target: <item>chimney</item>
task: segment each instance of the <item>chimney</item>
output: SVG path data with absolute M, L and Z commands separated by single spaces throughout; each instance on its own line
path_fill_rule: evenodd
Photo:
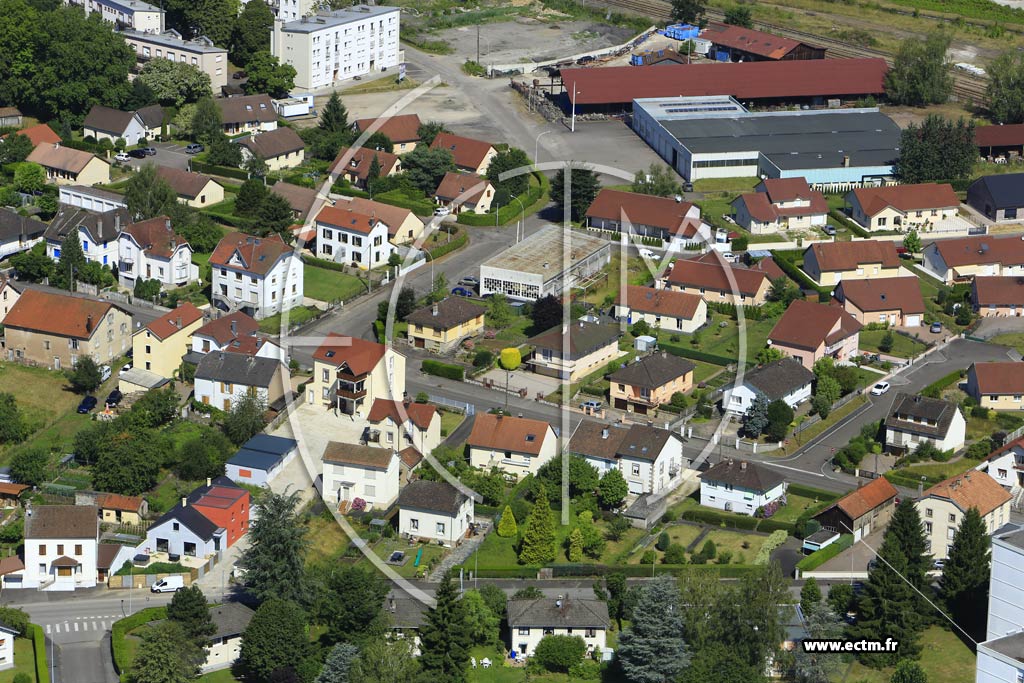
M 667 359 L 667 351 L 665 351 L 663 350 L 661 355 L 663 359 Z
M 212 479 L 208 477 L 207 479 L 206 477 L 206 485 L 207 487 L 211 487 L 212 483 Z
M 850 158 L 848 155 L 844 155 L 843 158 L 842 163 L 843 167 L 850 167 Z
M 923 496 L 923 480 L 918 483 L 918 499 L 921 499 Z
M 93 327 L 93 318 L 92 314 L 88 314 L 86 324 L 86 331 L 91 334 Z
M 177 319 L 177 326 L 180 330 L 182 327 L 182 317 L 179 315 Z
M 116 231 L 120 231 L 120 215 L 116 212 L 114 216 L 115 222 L 115 229 Z
M 971 476 L 969 472 L 964 474 L 964 479 L 969 482 L 971 478 Z
M 435 303 L 432 308 L 432 315 L 435 316 L 435 317 L 439 315 L 439 304 Z
M 187 497 L 182 497 L 181 500 L 181 506 L 183 507 L 187 507 Z

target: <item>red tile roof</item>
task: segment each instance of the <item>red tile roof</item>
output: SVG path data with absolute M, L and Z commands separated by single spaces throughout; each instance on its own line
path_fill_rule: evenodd
M 210 182 L 218 183 L 206 175 L 158 165 L 157 170 L 157 175 L 169 184 L 176 194 L 192 201 L 202 193 Z
M 843 301 L 848 301 L 864 312 L 876 311 L 899 310 L 905 315 L 926 312 L 918 277 L 894 277 L 890 278 L 847 280 L 841 281 L 836 291 L 837 298 Z
M 835 504 L 854 521 L 897 496 L 899 491 L 885 477 L 879 477 L 839 499 Z
M 695 223 L 699 224 L 699 220 L 687 218 L 686 214 L 694 207 L 690 202 L 677 202 L 672 198 L 666 198 L 605 188 L 601 190 L 588 208 L 586 214 L 587 218 L 597 218 L 625 223 L 627 219 L 632 225 L 646 225 L 674 232 L 684 225 Z
M 370 215 L 360 212 L 339 202 L 336 206 L 325 206 L 316 217 L 316 223 L 365 234 L 369 234 L 380 220 Z
M 435 138 L 430 147 L 432 149 L 444 148 L 451 152 L 456 166 L 477 169 L 483 162 L 489 152 L 493 147 L 491 143 L 446 133 L 439 133 Z
M 840 307 L 820 304 L 798 299 L 792 302 L 768 335 L 768 340 L 775 344 L 814 350 L 822 343 L 831 344 L 846 338 L 858 332 L 864 326 Z
M 119 308 L 107 301 L 101 301 L 32 289 L 26 289 L 4 318 L 4 327 L 15 328 L 79 339 L 90 339 L 98 328 L 105 315 L 113 308 Z
M 47 125 L 42 123 L 13 132 L 28 137 L 34 146 L 45 144 L 56 144 L 61 142 L 60 136 Z M 6 135 L 0 139 L 6 138 Z
M 314 360 L 318 360 L 336 367 L 347 366 L 353 374 L 357 376 L 370 373 L 385 355 L 386 347 L 382 344 L 332 332 L 327 335 L 324 341 L 313 355 Z
M 279 236 L 275 235 L 262 238 L 257 238 L 241 233 L 236 233 L 225 236 L 216 247 L 209 260 L 211 266 L 221 266 L 235 268 L 241 268 L 245 271 L 259 275 L 266 275 L 281 258 L 293 252 L 293 248 L 285 244 Z M 242 266 L 231 265 L 230 261 L 236 252 L 241 256 Z
M 187 243 L 185 239 L 175 233 L 171 226 L 171 220 L 166 216 L 161 216 L 128 225 L 121 231 L 131 236 L 141 249 L 151 256 L 167 259 L 171 258 L 176 250 Z
M 973 281 L 974 297 L 979 306 L 996 305 L 1015 305 L 1019 307 L 1024 306 L 1024 278 L 1017 276 L 976 276 Z
M 732 293 L 734 289 L 728 278 L 727 270 L 731 270 L 732 276 L 735 280 L 735 291 L 744 296 L 756 296 L 765 281 L 770 279 L 766 273 L 735 266 L 728 268 L 719 264 L 703 262 L 695 259 L 677 259 L 665 279 L 669 285 L 708 289 L 720 292 Z
M 24 484 L 20 484 L 4 482 L 0 482 L 0 495 L 18 496 L 30 487 Z
M 99 508 L 134 512 L 138 512 L 143 502 L 142 496 L 129 496 L 111 493 L 106 493 L 98 497 L 97 504 Z
M 746 205 L 748 213 L 755 219 L 762 222 L 772 222 L 783 217 L 813 215 L 824 215 L 828 213 L 827 201 L 822 193 L 811 190 L 803 178 L 794 178 L 790 179 L 766 180 L 762 183 L 766 191 L 742 194 L 733 202 L 742 201 Z M 795 201 L 799 199 L 808 200 L 809 204 L 802 206 L 780 207 L 778 203 Z
M 355 121 L 355 127 L 361 133 L 365 131 L 373 124 L 378 121 L 382 122 L 375 132 L 380 132 L 390 139 L 394 143 L 402 143 L 419 141 L 418 127 L 422 124 L 417 114 L 404 114 L 395 116 L 387 117 L 360 119 Z
M 625 295 L 625 304 L 629 306 L 631 310 L 663 316 L 692 320 L 696 314 L 702 300 L 700 296 L 683 292 L 633 285 L 627 285 Z M 623 305 L 623 298 L 620 293 L 615 300 L 615 304 Z
M 388 176 L 399 162 L 399 156 L 380 150 L 361 148 L 351 151 L 349 147 L 342 147 L 328 170 L 332 173 L 344 173 L 355 175 L 359 180 L 366 182 L 374 155 L 377 157 L 380 168 L 380 176 Z
M 637 98 L 713 95 L 731 95 L 741 100 L 758 99 L 786 99 L 823 96 L 882 94 L 887 66 L 882 58 L 869 59 L 801 60 L 707 64 L 609 67 L 564 69 L 560 74 L 567 93 L 572 93 L 575 86 L 577 105 L 592 105 L 630 103 Z
M 872 216 L 890 206 L 901 211 L 911 211 L 959 207 L 960 201 L 950 184 L 923 183 L 919 184 L 857 188 L 851 191 L 866 214 Z
M 409 446 L 398 452 L 398 454 L 402 462 L 407 468 L 412 469 L 416 467 L 423 459 L 422 455 L 414 446 Z
M 402 424 L 405 418 L 412 421 L 414 425 L 424 430 L 428 428 L 434 417 L 438 414 L 436 408 L 429 404 L 412 402 L 406 403 L 378 398 L 374 400 L 367 418 L 367 422 L 376 423 L 389 418 L 397 424 Z
M 211 337 L 220 345 L 226 345 L 235 338 L 253 336 L 259 328 L 258 322 L 243 312 L 237 311 L 212 321 L 201 327 L 192 334 L 197 335 Z M 235 333 L 232 332 L 232 322 L 234 326 Z
M 893 242 L 887 241 L 865 240 L 867 241 L 835 242 L 814 243 L 807 249 L 814 254 L 819 267 L 822 272 L 838 272 L 854 270 L 868 264 L 880 263 L 882 267 L 891 268 L 899 266 L 899 257 Z
M 709 22 L 708 27 L 700 33 L 700 37 L 710 41 L 714 44 L 739 50 L 774 60 L 784 59 L 788 54 L 801 45 L 799 41 L 739 26 L 730 25 L 717 22 Z
M 971 367 L 974 371 L 979 391 L 984 395 L 1011 395 L 1024 394 L 1024 361 L 975 362 Z
M 400 207 L 359 197 L 346 198 L 348 203 L 342 204 L 343 199 L 335 204 L 336 208 L 342 208 L 349 206 L 356 211 L 373 216 L 384 222 L 388 227 L 389 236 L 394 237 L 404 222 L 414 214 L 410 210 Z
M 149 323 L 145 328 L 162 340 L 166 339 L 172 335 L 197 321 L 202 319 L 203 313 L 190 302 L 185 302 Z
M 992 125 L 976 126 L 975 131 L 975 144 L 980 147 L 1024 146 L 1024 124 L 1012 124 L 1010 125 Z
M 985 516 L 1007 502 L 1012 498 L 1011 494 L 986 473 L 969 470 L 966 473 L 954 476 L 927 489 L 923 493 L 922 500 L 933 497 L 949 500 L 965 512 L 971 508 L 976 508 L 981 516 Z
M 998 263 L 1004 266 L 1024 264 L 1024 241 L 1016 236 L 997 238 L 989 236 L 978 236 L 934 241 L 933 245 L 947 267 Z
M 542 448 L 550 428 L 549 423 L 544 421 L 483 413 L 477 413 L 474 418 L 473 428 L 467 442 L 470 447 L 501 450 L 538 455 Z
M 435 196 L 445 201 L 454 201 L 461 196 L 458 203 L 475 203 L 488 191 L 494 192 L 494 188 L 487 179 L 473 173 L 447 172 L 435 192 Z M 465 196 L 461 195 L 468 192 Z

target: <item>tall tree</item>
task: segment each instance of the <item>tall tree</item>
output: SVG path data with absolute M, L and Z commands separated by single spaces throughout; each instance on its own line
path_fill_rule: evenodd
M 188 241 L 193 250 L 199 253 L 211 253 L 224 235 L 224 229 L 208 216 L 193 208 L 177 202 L 167 213 L 171 218 L 173 228 L 181 237 Z
M 226 48 L 230 46 L 233 23 L 232 19 L 239 15 L 239 0 L 165 0 L 164 8 L 167 12 L 167 23 L 169 27 L 175 28 L 187 38 L 192 38 L 204 35 L 212 40 L 217 46 Z
M 676 680 L 688 663 L 687 645 L 682 635 L 683 631 L 681 596 L 675 580 L 672 576 L 663 575 L 647 583 L 640 590 L 633 613 L 633 623 L 621 633 L 619 640 L 618 657 L 623 670 L 629 680 L 635 683 L 669 683 Z
M 903 41 L 898 50 L 892 67 L 886 75 L 886 93 L 892 103 L 915 106 L 944 103 L 952 92 L 953 79 L 950 70 L 950 63 L 946 55 L 952 41 L 952 33 L 933 31 L 923 40 L 916 36 Z
M 806 652 L 801 646 L 794 649 L 794 665 L 799 683 L 830 683 L 846 665 L 840 655 L 833 653 Z M 843 621 L 828 605 L 820 602 L 810 604 L 808 609 L 803 609 L 805 628 L 809 638 L 817 640 L 840 640 L 843 634 Z
M 0 80 L 0 100 L 21 106 L 28 103 L 36 85 L 33 82 L 37 68 L 41 65 L 35 54 L 35 46 L 47 39 L 42 21 L 38 11 L 22 0 L 0 0 L 0 15 L 3 19 L 0 23 L 0 73 L 5 74 Z
M 260 51 L 270 52 L 270 37 L 272 32 L 274 19 L 273 13 L 267 3 L 251 3 L 247 2 L 238 16 L 234 23 L 231 42 L 230 56 L 233 63 L 243 67 L 247 65 L 251 56 Z
M 255 217 L 258 213 L 269 191 L 265 183 L 256 178 L 250 178 L 244 182 L 238 192 L 236 202 L 236 212 L 240 215 L 247 217 Z
M 448 133 L 452 132 L 442 123 L 434 120 L 430 120 L 420 124 L 417 130 L 417 136 L 423 146 L 429 147 L 437 135 L 441 133 Z
M 46 247 L 45 242 L 40 242 L 29 250 L 15 255 L 10 258 L 10 264 L 14 267 L 19 280 L 34 282 L 39 282 L 53 274 L 55 264 L 46 254 Z
M 342 566 L 332 571 L 327 583 L 327 592 L 319 601 L 319 609 L 322 619 L 328 627 L 328 634 L 331 640 L 355 643 L 362 643 L 368 638 L 383 633 L 385 625 L 383 603 L 389 589 L 387 582 L 375 570 L 352 566 Z
M 129 674 L 130 680 L 134 683 L 187 683 L 194 680 L 199 671 L 199 664 L 205 657 L 205 651 L 199 648 L 180 625 L 171 620 L 142 630 L 142 640 L 135 654 Z
M 752 665 L 735 657 L 726 645 L 719 643 L 712 643 L 707 646 L 695 651 L 692 661 L 680 679 L 680 683 L 704 683 L 711 680 L 717 683 L 761 683 L 766 680 L 764 663 Z
M 539 487 L 535 502 L 527 518 L 518 558 L 521 564 L 534 565 L 539 565 L 553 560 L 555 555 L 555 535 L 551 511 L 544 487 Z
M 337 644 L 331 649 L 317 678 L 315 683 L 350 683 L 351 678 L 350 674 L 360 651 L 354 644 L 342 642 Z
M 246 670 L 258 681 L 272 681 L 274 673 L 290 671 L 297 672 L 303 669 L 312 655 L 305 616 L 298 604 L 289 600 L 271 599 L 263 603 L 256 612 L 243 634 L 240 655 L 240 660 Z
M 17 190 L 26 193 L 31 193 L 40 192 L 43 188 L 46 182 L 46 173 L 42 166 L 36 163 L 30 162 L 22 162 L 15 167 L 14 176 L 14 185 Z
M 296 69 L 289 64 L 281 64 L 278 58 L 265 51 L 260 51 L 251 55 L 246 68 L 248 79 L 244 87 L 248 94 L 256 94 L 265 93 L 275 98 L 285 97 L 294 87 L 294 80 L 296 76 Z
M 144 220 L 163 215 L 168 215 L 178 203 L 178 198 L 176 193 L 164 179 L 158 175 L 156 164 L 146 163 L 128 181 L 125 190 L 125 201 L 129 212 L 134 220 Z
M 213 138 L 207 153 L 207 161 L 212 164 L 233 168 L 237 168 L 241 166 L 243 162 L 242 147 L 234 142 L 221 132 L 218 132 Z
M 291 206 L 285 198 L 275 192 L 270 192 L 260 205 L 257 214 L 259 233 L 265 235 L 278 234 L 288 243 L 294 238 L 288 229 L 295 221 Z
M 768 412 L 769 402 L 766 396 L 759 391 L 755 396 L 748 409 L 743 416 L 742 421 L 744 433 L 752 438 L 756 438 L 760 436 L 769 423 Z
M 506 150 L 499 152 L 490 162 L 486 176 L 496 188 L 496 201 L 503 205 L 508 203 L 511 197 L 523 195 L 529 187 L 530 173 L 525 173 L 500 180 L 501 173 L 531 167 L 530 159 L 523 150 L 511 147 Z
M 124 105 L 126 110 L 131 111 L 137 110 L 157 103 L 158 101 L 156 94 L 146 83 L 137 78 L 132 81 L 131 91 L 128 94 Z
M 454 579 L 454 570 L 448 570 L 435 592 L 435 605 L 426 611 L 423 624 L 420 628 L 421 650 L 420 662 L 422 669 L 420 680 L 424 683 L 463 683 L 466 679 L 466 673 L 469 662 L 469 649 L 472 643 L 465 621 L 464 607 L 459 599 L 457 588 Z
M 505 538 L 514 538 L 518 533 L 518 528 L 517 523 L 510 505 L 506 505 L 501 515 L 497 529 L 498 536 Z
M 561 302 L 553 295 L 549 294 L 535 301 L 531 311 L 532 329 L 534 333 L 539 333 L 545 331 L 563 323 L 563 307 Z
M 192 115 L 190 132 L 193 139 L 205 145 L 209 145 L 223 133 L 221 112 L 219 108 L 212 98 L 202 98 L 196 102 L 195 109 Z
M 610 469 L 603 475 L 598 483 L 597 490 L 598 501 L 601 507 L 605 509 L 613 509 L 619 506 L 628 494 L 628 485 L 620 471 L 617 469 Z
M 963 517 L 954 535 L 952 547 L 945 562 L 939 585 L 941 597 L 954 621 L 962 627 L 976 641 L 981 642 L 986 634 L 986 620 L 990 571 L 990 541 L 984 521 L 976 508 L 971 507 Z
M 568 163 L 569 177 L 569 183 L 566 183 L 566 167 L 559 169 L 552 178 L 550 185 L 550 199 L 556 206 L 561 207 L 563 212 L 566 205 L 566 198 L 565 194 L 567 185 L 569 189 L 568 204 L 571 220 L 576 221 L 581 220 L 587 209 L 596 197 L 601 188 L 597 175 L 589 166 L 574 161 Z
M 977 149 L 974 143 L 974 123 L 960 119 L 955 123 L 930 113 L 920 125 L 911 124 L 901 132 L 900 154 L 894 166 L 895 173 L 903 183 L 911 183 L 963 179 L 970 177 L 977 154 Z
M 193 584 L 176 592 L 167 608 L 167 615 L 168 619 L 180 625 L 185 633 L 193 639 L 198 647 L 204 647 L 208 645 L 209 639 L 216 631 L 205 596 L 198 585 Z
M 705 9 L 705 3 L 701 0 L 671 0 L 671 13 L 673 21 L 690 24 L 698 24 L 702 22 Z
M 479 590 L 469 589 L 463 594 L 462 601 L 465 623 L 471 642 L 478 645 L 493 645 L 499 642 L 501 615 L 494 612 Z
M 402 157 L 402 162 L 405 176 L 422 191 L 430 196 L 437 188 L 446 173 L 456 170 L 450 150 L 440 148 L 432 149 L 423 144 L 419 144 L 413 150 Z
M 726 9 L 724 19 L 724 23 L 745 28 L 753 28 L 753 24 L 751 8 L 745 5 L 734 5 Z
M 337 133 L 349 130 L 348 112 L 339 95 L 336 91 L 333 91 L 320 115 L 318 126 L 321 130 L 330 133 Z
M 307 549 L 306 527 L 299 521 L 296 508 L 299 502 L 298 491 L 286 494 L 263 492 L 256 503 L 258 515 L 250 521 L 249 536 L 250 545 L 242 553 L 242 566 L 246 567 L 247 590 L 260 600 L 268 600 L 274 598 L 298 601 L 304 597 L 303 583 L 305 554 Z
M 668 197 L 679 193 L 681 189 L 673 171 L 663 164 L 653 162 L 646 171 L 637 171 L 631 188 L 633 192 L 663 197 Z
M 412 639 L 374 639 L 363 648 L 352 667 L 348 683 L 409 683 L 417 678 L 420 668 L 419 663 L 412 653 Z
M 41 446 L 30 446 L 18 450 L 10 461 L 11 476 L 15 482 L 31 486 L 36 486 L 47 480 L 49 474 L 50 454 L 47 449 Z
M 804 585 L 801 589 L 800 596 L 800 602 L 801 610 L 805 615 L 816 609 L 820 609 L 822 602 L 822 593 L 814 577 L 806 580 Z
M 99 455 L 93 470 L 93 483 L 100 490 L 126 495 L 140 495 L 155 486 L 160 469 L 169 447 L 166 438 L 160 439 L 155 434 L 143 429 L 120 429 L 113 433 Z
M 19 443 L 28 436 L 28 429 L 23 414 L 18 405 L 14 394 L 3 392 L 0 395 L 0 444 L 8 444 Z
M 374 154 L 367 172 L 367 185 L 369 186 L 380 177 L 381 169 L 379 158 L 377 153 Z
M 149 88 L 160 103 L 166 106 L 180 107 L 186 103 L 197 102 L 200 98 L 212 96 L 211 79 L 207 73 L 188 63 L 166 59 L 153 59 L 145 64 L 136 80 Z
M 986 90 L 988 108 L 994 122 L 1002 124 L 1015 124 L 1024 122 L 1024 56 L 1016 51 L 1009 51 L 1000 55 L 986 67 L 989 81 Z
M 765 429 L 765 433 L 770 440 L 778 442 L 783 440 L 786 436 L 789 430 L 789 426 L 794 418 L 794 411 L 785 401 L 777 399 L 769 404 L 767 410 L 767 417 L 768 421 Z
M 0 163 L 7 164 L 24 162 L 28 155 L 33 151 L 34 147 L 30 138 L 20 133 L 15 132 L 7 135 L 4 139 L 0 140 Z
M 235 444 L 241 445 L 263 430 L 266 425 L 264 417 L 266 412 L 266 405 L 262 399 L 254 395 L 246 394 L 236 399 L 224 421 L 223 425 L 225 433 Z
M 62 240 L 60 255 L 51 280 L 51 284 L 62 289 L 72 290 L 77 273 L 85 266 L 86 261 L 79 236 L 77 231 L 72 231 Z

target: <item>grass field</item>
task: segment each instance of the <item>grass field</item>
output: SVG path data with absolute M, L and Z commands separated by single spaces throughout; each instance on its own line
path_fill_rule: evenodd
M 943 463 L 930 463 L 913 465 L 896 470 L 899 474 L 916 479 L 923 476 L 933 479 L 943 480 L 964 472 L 977 465 L 979 462 L 965 457 L 955 461 Z
M 442 436 L 446 436 L 452 434 L 455 430 L 466 418 L 465 414 L 451 411 L 440 411 L 441 421 L 441 432 Z
M 289 310 L 289 325 L 292 326 L 300 325 L 311 320 L 318 311 L 310 307 L 300 306 Z M 282 314 L 278 314 L 262 319 L 259 323 L 259 327 L 262 332 L 273 334 L 280 334 L 281 330 Z
M 447 551 L 440 546 L 424 544 L 410 546 L 407 541 L 400 539 L 382 539 L 373 545 L 373 552 L 384 561 L 396 550 L 400 550 L 406 553 L 407 559 L 402 566 L 391 566 L 401 577 L 412 578 L 425 571 L 430 565 L 431 560 L 440 560 Z M 417 553 L 421 547 L 423 551 L 419 566 L 413 566 Z M 358 562 L 365 568 L 371 568 L 372 566 L 369 560 L 364 557 Z
M 787 499 L 787 504 L 778 510 L 772 517 L 773 520 L 787 522 L 793 522 L 808 508 L 822 509 L 831 503 L 825 502 L 816 502 L 810 498 L 788 493 L 786 497 Z
M 227 668 L 212 672 L 211 672 L 201 676 L 196 680 L 200 683 L 236 683 L 239 679 L 235 677 L 230 668 Z
M 926 674 L 928 683 L 961 683 L 974 680 L 976 657 L 964 643 L 951 632 L 934 625 L 924 632 L 921 638 L 923 650 L 920 663 Z M 863 666 L 855 662 L 844 676 L 834 679 L 835 683 L 889 683 L 894 669 L 873 670 Z
M 305 296 L 322 301 L 329 302 L 340 300 L 347 300 L 365 291 L 365 285 L 361 279 L 355 276 L 332 270 L 311 266 L 307 264 L 304 269 L 304 275 L 303 292 Z
M 700 332 L 698 345 L 689 344 L 693 349 L 728 358 L 737 358 L 741 331 L 737 321 L 733 320 L 724 314 L 714 313 L 711 318 L 710 327 Z M 758 321 L 746 321 L 745 326 L 746 348 L 746 357 L 747 361 L 753 361 L 758 352 L 764 348 L 769 334 L 776 323 L 774 319 Z M 723 322 L 727 323 L 725 327 L 718 327 Z
M 989 343 L 1008 346 L 1016 349 L 1024 355 L 1024 333 L 1007 333 L 998 335 L 989 339 Z
M 28 638 L 17 637 L 14 642 L 14 667 L 0 672 L 0 683 L 11 683 L 18 674 L 23 673 L 28 676 L 33 683 L 37 680 L 35 670 L 34 648 L 32 640 Z
M 707 540 L 713 541 L 717 552 L 729 551 L 732 555 L 731 564 L 752 563 L 766 537 L 725 530 L 715 530 L 708 533 L 696 548 L 698 552 Z M 748 544 L 748 548 L 743 547 L 744 542 Z
M 840 420 L 865 404 L 867 400 L 863 395 L 846 404 L 829 414 L 829 417 L 814 424 L 803 431 L 799 434 L 797 440 L 799 444 L 805 444 L 815 438 L 829 429 Z
M 926 350 L 926 345 L 909 337 L 893 332 L 893 348 L 886 354 L 903 358 L 913 358 Z M 860 350 L 865 351 L 880 353 L 879 345 L 887 332 L 883 330 L 860 330 Z
M 604 277 L 586 289 L 583 300 L 596 305 L 604 305 L 605 300 L 616 296 L 621 290 L 621 258 L 617 251 L 613 251 L 609 264 L 602 270 Z M 632 257 L 627 260 L 626 269 L 626 278 L 629 285 L 648 285 L 653 281 L 654 275 L 648 268 L 643 259 L 638 257 Z
M 0 392 L 13 393 L 17 398 L 18 406 L 29 421 L 47 425 L 63 414 L 74 409 L 80 401 L 80 397 L 71 392 L 62 373 L 40 368 L 23 366 L 12 363 L 0 363 Z M 25 387 L 31 387 L 32 391 L 25 391 Z
M 757 177 L 728 177 L 726 178 L 713 178 L 701 179 L 694 182 L 694 190 L 697 192 L 733 192 L 740 193 L 752 190 L 761 180 Z
M 696 366 L 693 379 L 694 384 L 697 384 L 708 379 L 723 370 L 723 367 L 702 361 L 688 359 Z
M 998 413 L 990 411 L 988 418 L 976 417 L 972 415 L 967 417 L 967 440 L 989 437 L 993 432 L 1000 431 L 1006 432 L 1014 430 L 1024 424 L 1024 417 L 1011 413 Z
M 349 544 L 349 539 L 335 520 L 319 516 L 308 518 L 307 525 L 308 532 L 307 537 L 310 542 L 309 551 L 306 556 L 308 565 L 311 561 L 335 560 L 342 554 Z

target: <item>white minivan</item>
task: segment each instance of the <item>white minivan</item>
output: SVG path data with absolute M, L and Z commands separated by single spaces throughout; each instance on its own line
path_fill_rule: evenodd
M 183 588 L 184 588 L 184 580 L 182 575 L 172 575 L 157 581 L 151 588 L 151 592 L 157 593 L 168 592 L 175 592 Z

